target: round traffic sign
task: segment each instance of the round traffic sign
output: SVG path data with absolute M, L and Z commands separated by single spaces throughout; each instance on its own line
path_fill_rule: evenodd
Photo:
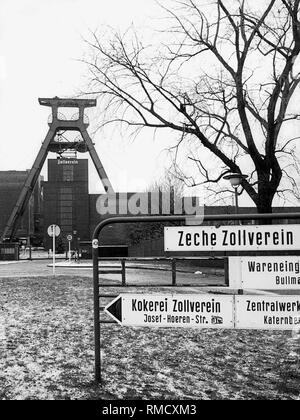
M 95 238 L 92 242 L 92 245 L 93 249 L 98 249 L 99 243 L 100 242 L 96 239 Z
M 54 224 L 49 226 L 47 231 L 49 236 L 51 237 L 55 236 L 57 237 L 59 236 L 61 231 L 58 225 L 57 225 Z
M 67 235 L 67 239 L 68 241 L 72 241 L 73 238 L 72 235 Z

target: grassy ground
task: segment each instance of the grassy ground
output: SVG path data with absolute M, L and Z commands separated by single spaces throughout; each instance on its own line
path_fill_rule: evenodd
M 64 277 L 55 278 L 13 279 L 0 279 L 2 315 L 1 319 L 5 326 L 0 336 L 0 400 L 29 399 L 129 399 L 149 398 L 174 399 L 300 399 L 300 342 L 292 338 L 290 332 L 193 330 L 183 329 L 124 328 L 117 326 L 103 326 L 103 387 L 96 386 L 93 381 L 93 335 L 92 282 L 90 278 Z

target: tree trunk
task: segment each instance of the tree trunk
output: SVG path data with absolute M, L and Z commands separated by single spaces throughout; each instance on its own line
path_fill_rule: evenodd
M 271 199 L 266 200 L 264 196 L 260 201 L 260 196 L 259 198 L 259 202 L 257 206 L 257 209 L 258 213 L 266 214 L 267 213 L 272 213 L 272 199 L 270 200 Z
M 261 214 L 272 213 L 272 204 L 274 196 L 274 193 L 271 191 L 269 183 L 264 183 L 264 185 L 261 185 L 258 190 L 258 195 L 257 212 Z M 272 224 L 272 219 L 259 219 L 258 222 L 260 224 Z

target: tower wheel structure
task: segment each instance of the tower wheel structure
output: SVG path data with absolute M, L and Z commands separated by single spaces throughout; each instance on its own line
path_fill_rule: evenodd
M 48 121 L 49 129 L 23 187 L 16 203 L 6 224 L 1 237 L 1 243 L 5 240 L 12 241 L 14 238 L 21 218 L 28 204 L 34 188 L 46 159 L 49 152 L 57 153 L 66 157 L 73 153 L 73 154 L 89 152 L 101 181 L 106 192 L 113 193 L 114 191 L 106 172 L 95 149 L 94 145 L 87 131 L 89 123 L 84 113 L 85 108 L 91 107 L 95 107 L 97 103 L 95 99 L 64 99 L 57 97 L 52 98 L 39 98 L 39 105 L 44 106 L 51 107 L 52 113 Z M 58 112 L 59 108 L 77 108 L 77 113 L 70 118 L 66 118 Z M 80 136 L 76 137 L 75 139 L 69 140 L 67 136 L 67 132 L 79 132 Z

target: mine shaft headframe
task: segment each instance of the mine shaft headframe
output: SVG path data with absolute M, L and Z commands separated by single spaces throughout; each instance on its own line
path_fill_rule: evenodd
M 6 224 L 3 232 L 0 238 L 0 242 L 7 238 L 11 240 L 14 238 L 21 218 L 29 201 L 47 156 L 48 152 L 56 152 L 62 148 L 66 150 L 76 150 L 89 153 L 91 157 L 106 192 L 113 193 L 114 191 L 104 168 L 96 151 L 93 143 L 87 131 L 88 123 L 84 123 L 84 109 L 88 107 L 95 107 L 97 103 L 95 99 L 62 99 L 58 97 L 53 98 L 39 98 L 40 105 L 47 106 L 52 108 L 52 120 L 49 124 L 49 130 L 42 144 L 38 154 L 23 186 L 19 196 L 15 205 Z M 56 141 L 56 136 L 61 130 L 80 131 L 83 141 L 63 142 Z M 58 108 L 67 107 L 79 109 L 78 119 L 76 113 L 76 119 L 67 119 L 63 120 L 59 119 Z
M 52 120 L 49 124 L 50 129 L 53 133 L 52 137 L 47 146 L 47 151 L 51 151 L 57 153 L 61 150 L 75 150 L 81 152 L 89 152 L 90 155 L 106 192 L 114 192 L 113 188 L 97 153 L 94 147 L 94 145 L 87 131 L 88 123 L 85 123 L 84 118 L 84 109 L 88 107 L 95 107 L 97 103 L 96 99 L 59 98 L 57 96 L 53 98 L 39 98 L 40 105 L 47 106 L 52 108 Z M 67 131 L 80 131 L 83 141 L 77 142 L 69 142 L 65 143 L 57 141 L 55 139 L 56 134 L 62 130 Z M 75 108 L 79 109 L 78 118 L 74 119 L 61 119 L 58 110 L 61 107 Z
M 57 97 L 53 97 L 55 98 L 39 98 L 39 101 L 40 105 L 44 106 L 55 107 L 70 107 L 77 108 L 84 107 L 82 108 L 90 107 L 94 107 L 98 104 L 97 103 L 96 99 L 71 99 L 69 98 L 65 99 Z
M 72 108 L 79 108 L 79 121 L 83 123 L 84 117 L 84 109 L 90 107 L 94 107 L 98 104 L 96 99 L 77 99 L 67 98 L 65 99 L 57 97 L 53 98 L 39 98 L 39 104 L 43 106 L 47 106 L 52 108 L 52 113 L 53 121 L 58 120 L 59 122 L 58 108 L 62 107 L 67 108 L 67 107 Z

